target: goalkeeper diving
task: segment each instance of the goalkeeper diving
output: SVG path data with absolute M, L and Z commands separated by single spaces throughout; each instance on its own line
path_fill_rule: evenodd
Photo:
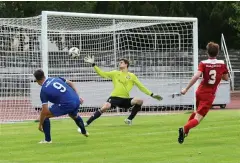
M 115 70 L 106 72 L 102 70 L 97 66 L 96 65 L 94 61 L 94 56 L 90 57 L 90 56 L 84 58 L 84 61 L 91 64 L 98 75 L 104 78 L 111 79 L 113 83 L 114 87 L 113 91 L 112 91 L 110 96 L 107 100 L 103 105 L 100 110 L 97 111 L 86 121 L 85 126 L 86 126 L 90 125 L 93 121 L 100 117 L 102 113 L 106 112 L 107 110 L 111 108 L 118 107 L 128 109 L 132 107 L 133 107 L 131 113 L 128 118 L 123 121 L 128 125 L 132 125 L 132 121 L 136 115 L 141 109 L 142 103 L 143 105 L 143 100 L 135 97 L 134 98 L 130 98 L 129 92 L 131 91 L 134 85 L 136 85 L 141 91 L 147 95 L 148 95 L 157 100 L 161 101 L 162 97 L 159 95 L 153 93 L 144 86 L 139 80 L 135 74 L 128 71 L 129 63 L 130 62 L 126 59 L 120 59 L 119 62 L 119 70 Z

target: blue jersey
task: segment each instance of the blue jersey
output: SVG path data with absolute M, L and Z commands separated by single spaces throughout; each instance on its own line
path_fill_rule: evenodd
M 71 104 L 71 103 L 79 100 L 79 97 L 77 93 L 67 84 L 65 79 L 59 77 L 57 78 L 47 78 L 42 85 L 41 91 L 40 93 L 40 97 L 42 104 L 46 104 L 49 102 L 56 104 Z

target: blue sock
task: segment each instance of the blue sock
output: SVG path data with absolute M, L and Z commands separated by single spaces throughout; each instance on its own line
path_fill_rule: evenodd
M 46 118 L 43 123 L 43 129 L 45 136 L 45 141 L 51 141 L 50 126 L 50 122 L 49 118 Z
M 80 116 L 76 116 L 78 117 L 74 120 L 77 125 L 81 130 L 82 134 L 86 134 L 86 131 L 83 120 L 82 119 Z

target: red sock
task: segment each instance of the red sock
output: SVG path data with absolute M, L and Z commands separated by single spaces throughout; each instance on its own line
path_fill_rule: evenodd
M 194 118 L 196 114 L 194 111 L 190 116 L 188 120 L 188 122 Z
M 189 130 L 192 128 L 193 128 L 198 125 L 199 122 L 197 121 L 199 120 L 193 119 L 189 121 L 188 122 L 184 127 L 184 133 L 187 134 L 188 134 Z

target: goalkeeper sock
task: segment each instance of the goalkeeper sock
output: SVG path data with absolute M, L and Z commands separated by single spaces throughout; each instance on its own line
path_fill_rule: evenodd
M 80 116 L 77 116 L 76 120 L 75 118 L 74 120 L 76 124 L 81 130 L 82 134 L 86 134 L 86 131 L 83 120 L 82 119 Z
M 45 136 L 45 141 L 51 141 L 50 126 L 50 122 L 49 118 L 46 118 L 43 123 L 43 127 L 42 125 Z
M 100 117 L 102 113 L 99 109 L 98 111 L 97 111 L 88 119 L 86 123 L 89 125 L 90 124 L 96 119 Z
M 141 110 L 141 105 L 136 104 L 135 106 L 134 104 L 134 106 L 131 113 L 128 118 L 130 120 L 134 119 L 134 118 L 138 112 L 139 111 Z
M 194 111 L 189 118 L 188 121 L 192 120 L 195 116 L 196 114 Z
M 184 127 L 184 133 L 187 134 L 188 134 L 188 133 L 190 129 L 195 127 L 199 124 L 198 120 L 194 119 L 190 120 Z

